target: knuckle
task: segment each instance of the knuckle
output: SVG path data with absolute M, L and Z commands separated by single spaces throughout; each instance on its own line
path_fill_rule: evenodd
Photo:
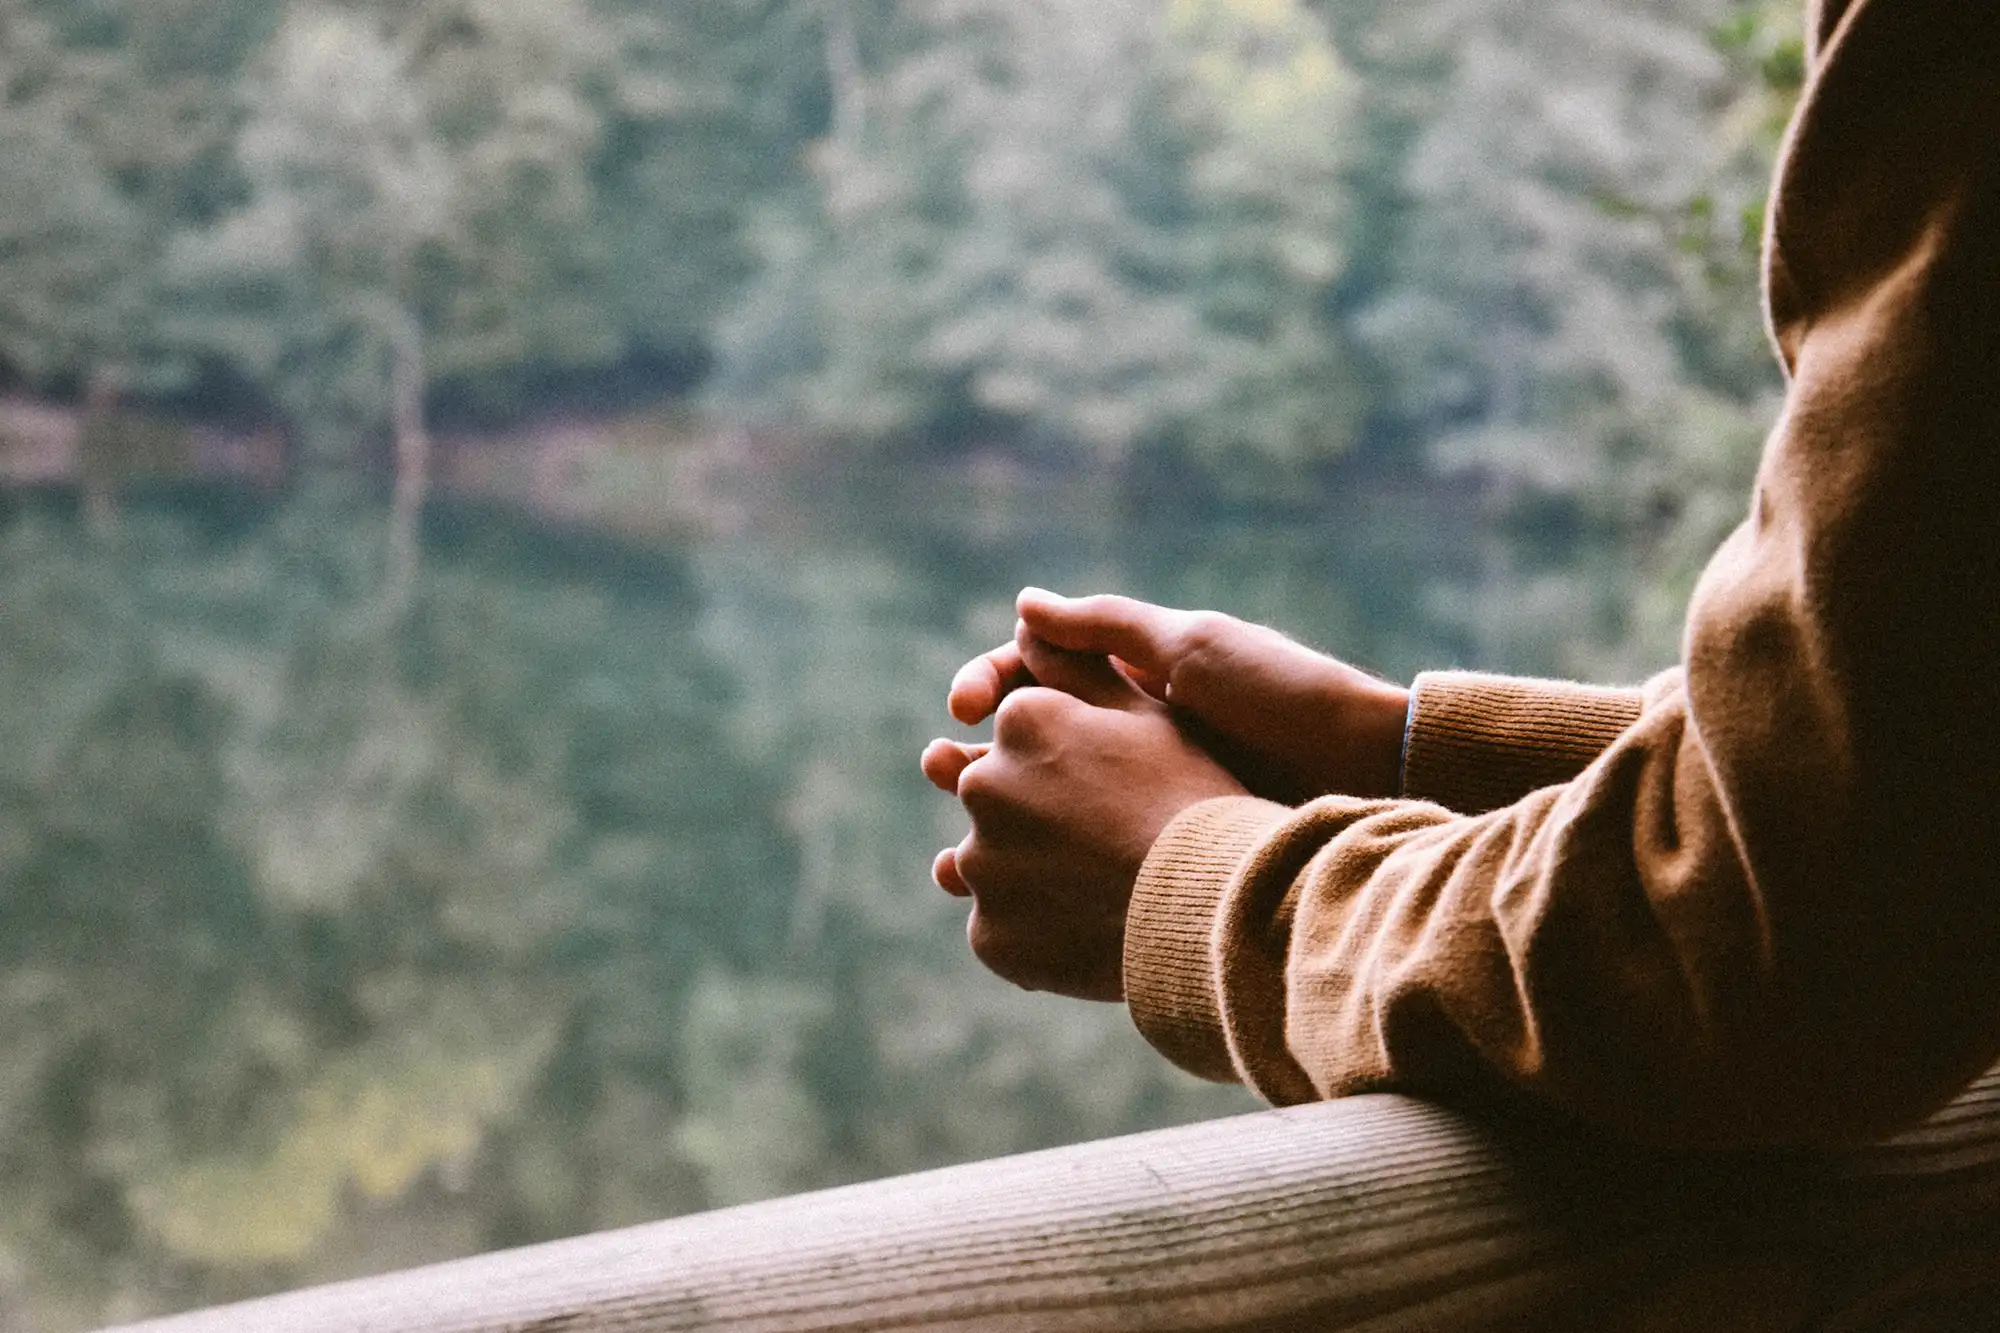
M 1027 944 L 1018 930 L 1011 930 L 998 923 L 988 914 L 976 908 L 967 923 L 967 938 L 971 952 L 982 965 L 999 977 L 1026 990 L 1047 989 L 1045 970 L 1033 947 Z
M 1007 696 L 995 713 L 995 739 L 1003 745 L 1016 744 L 1034 739 L 1052 721 L 1063 697 L 1056 692 L 1043 687 L 1032 687 L 1015 691 Z
M 1029 724 L 1033 706 L 1029 690 L 1020 690 L 1009 694 L 999 705 L 995 713 L 996 734 L 1006 730 L 1017 730 Z
M 996 972 L 1001 971 L 1007 958 L 1003 933 L 995 928 L 989 915 L 976 906 L 967 921 L 967 940 L 972 953 L 983 965 Z
M 956 861 L 959 874 L 968 886 L 978 889 L 991 886 L 992 856 L 975 836 L 961 845 L 957 852 Z
M 992 808 L 1000 798 L 998 783 L 991 764 L 983 761 L 969 764 L 958 777 L 956 793 L 962 805 L 977 817 L 978 812 Z
M 1188 655 L 1195 656 L 1214 653 L 1224 648 L 1234 635 L 1238 622 L 1234 618 L 1220 612 L 1200 610 L 1188 612 L 1180 633 L 1183 649 Z
M 1224 666 L 1235 651 L 1242 631 L 1242 623 L 1224 613 L 1205 611 L 1188 612 L 1180 628 L 1171 674 L 1174 684 L 1180 687 L 1195 685 Z

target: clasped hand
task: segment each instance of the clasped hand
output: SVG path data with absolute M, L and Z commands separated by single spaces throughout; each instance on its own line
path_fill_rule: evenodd
M 932 871 L 940 888 L 973 901 L 967 937 L 981 963 L 1020 986 L 1090 999 L 1121 1000 L 1124 919 L 1140 865 L 1163 829 L 1183 810 L 1210 797 L 1253 794 L 1291 804 L 1334 791 L 1369 797 L 1396 791 L 1407 693 L 1267 629 L 1215 613 L 1179 611 L 1113 596 L 1068 599 L 1032 589 L 1021 593 L 1016 638 L 965 664 L 952 683 L 947 707 L 960 723 L 995 722 L 992 743 L 933 740 L 921 758 L 928 779 L 964 804 L 973 828 L 959 846 L 940 851 Z

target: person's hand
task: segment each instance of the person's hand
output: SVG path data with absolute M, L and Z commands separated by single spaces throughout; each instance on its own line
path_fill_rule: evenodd
M 1400 794 L 1402 741 L 1409 699 L 1407 690 L 1309 649 L 1270 629 L 1215 612 L 1174 610 L 1110 594 L 1073 599 L 1030 588 L 1016 602 L 1025 636 L 1073 652 L 1110 655 L 1125 676 L 1148 694 L 1169 704 L 1195 737 L 1253 792 L 1274 800 L 1294 804 L 1330 793 L 1381 798 Z M 1038 682 L 1017 640 L 975 658 L 957 672 L 947 703 L 954 718 L 969 725 L 989 717 L 1011 693 Z
M 1167 706 L 1118 673 L 1103 656 L 1060 652 L 1023 636 L 1019 658 L 1045 687 L 1016 687 L 995 703 L 994 740 L 989 746 L 934 740 L 923 755 L 923 770 L 934 784 L 959 796 L 972 820 L 972 831 L 961 843 L 938 854 L 933 875 L 943 889 L 975 900 L 967 931 L 973 952 L 989 969 L 1025 988 L 1106 1001 L 1123 999 L 1122 954 L 1127 907 L 1141 863 L 1161 831 L 1178 812 L 1206 798 L 1245 793 L 1227 771 L 1182 733 Z

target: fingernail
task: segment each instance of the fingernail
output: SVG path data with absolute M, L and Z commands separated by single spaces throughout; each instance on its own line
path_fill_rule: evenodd
M 1039 587 L 1030 586 L 1023 589 L 1020 595 L 1022 599 L 1029 599 L 1060 602 L 1068 600 L 1059 594 Z

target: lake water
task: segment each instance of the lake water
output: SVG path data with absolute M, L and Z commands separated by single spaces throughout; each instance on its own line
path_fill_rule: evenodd
M 1094 479 L 995 466 L 748 469 L 703 496 L 699 520 L 612 539 L 593 524 L 448 503 L 433 516 L 416 610 L 388 629 L 370 611 L 380 523 L 369 510 L 208 496 L 135 504 L 95 536 L 59 503 L 13 500 L 0 526 L 0 1154 L 11 1202 L 0 1228 L 0 1327 L 68 1328 L 821 1186 L 1252 1108 L 1245 1093 L 1194 1083 L 1151 1054 L 1120 1011 L 1021 994 L 982 972 L 964 950 L 962 907 L 928 882 L 932 853 L 963 834 L 962 815 L 915 771 L 955 667 L 1010 632 L 1015 589 L 1108 590 L 1258 618 L 1400 679 L 1431 665 L 1546 666 L 1532 638 L 1482 636 L 1464 610 L 1491 596 L 1495 536 L 1463 498 L 1374 481 L 1306 510 L 1201 512 Z

